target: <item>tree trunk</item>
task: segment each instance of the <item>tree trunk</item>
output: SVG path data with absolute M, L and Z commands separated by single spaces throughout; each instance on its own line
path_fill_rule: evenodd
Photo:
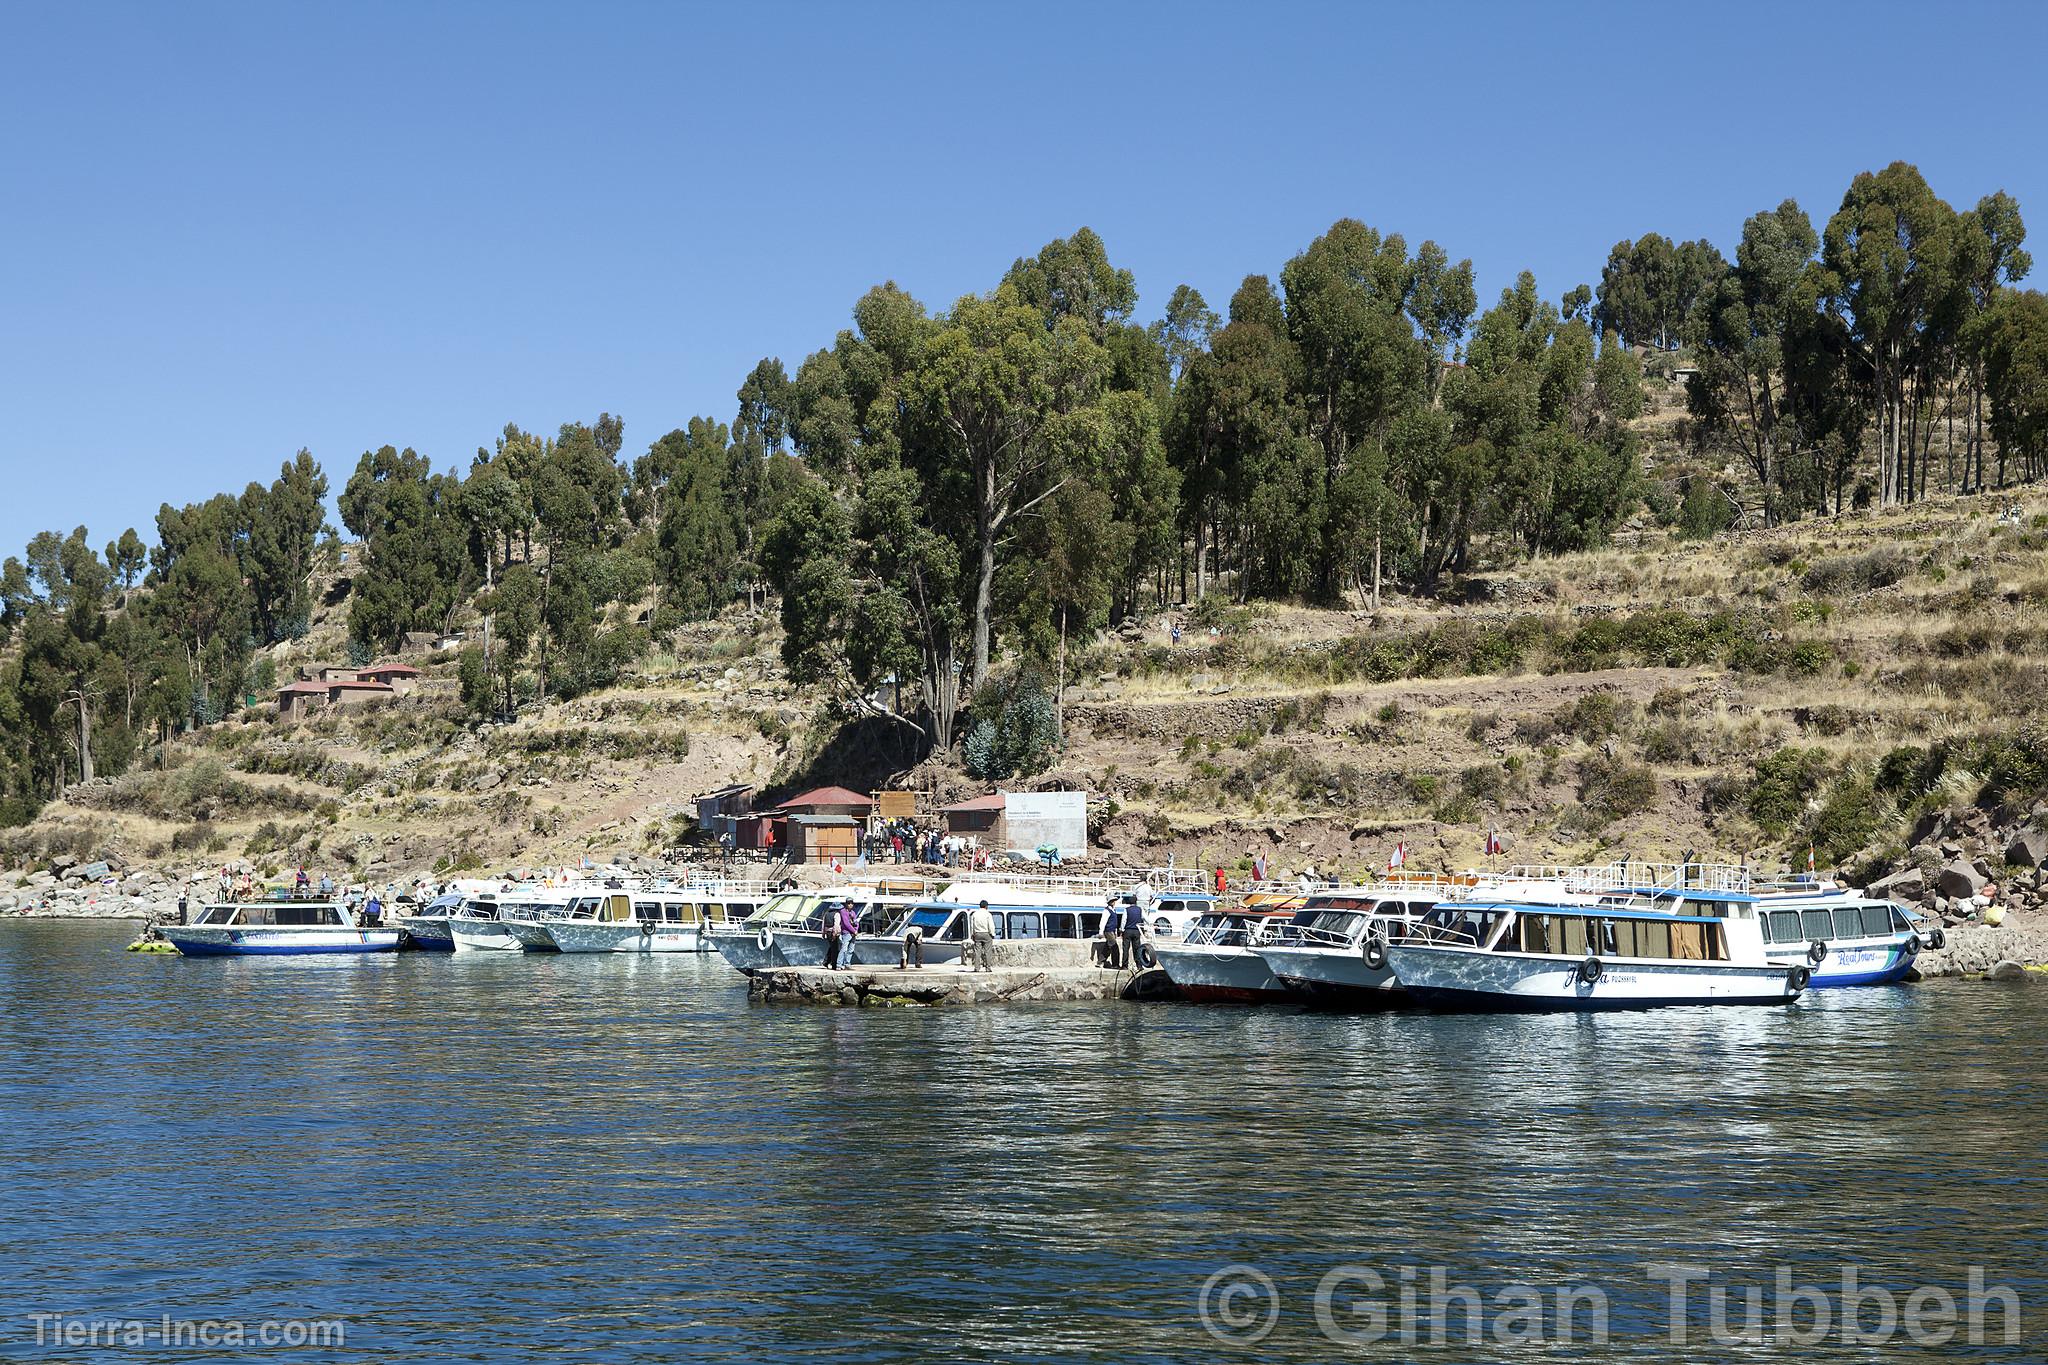
M 1068 614 L 1068 608 L 1063 604 L 1060 609 L 1058 653 L 1056 668 L 1055 707 L 1055 732 L 1058 742 L 1064 745 L 1064 693 L 1066 682 L 1065 668 Z
M 1370 605 L 1372 610 L 1376 612 L 1380 609 L 1381 601 L 1383 546 L 1383 531 L 1376 522 L 1375 531 Z
M 82 782 L 92 782 L 94 775 L 94 770 L 91 746 L 91 725 L 89 696 L 82 689 L 74 695 L 78 711 L 78 737 Z

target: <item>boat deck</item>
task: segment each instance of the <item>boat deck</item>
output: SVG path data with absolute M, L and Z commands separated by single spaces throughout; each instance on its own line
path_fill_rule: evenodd
M 966 972 L 951 963 L 920 968 L 874 967 L 828 970 L 821 967 L 775 968 L 758 973 L 750 980 L 750 999 L 757 1002 L 868 1006 L 986 1005 L 1017 1001 L 1077 1001 L 1169 998 L 1177 993 L 1163 971 L 1155 968 L 1135 973 L 1095 967 L 997 967 L 985 972 Z

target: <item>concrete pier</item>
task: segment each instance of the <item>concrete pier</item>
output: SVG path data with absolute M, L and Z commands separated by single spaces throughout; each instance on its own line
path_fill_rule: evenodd
M 756 974 L 750 981 L 749 996 L 753 1002 L 846 1006 L 953 1006 L 1028 1002 L 1171 998 L 1177 993 L 1164 972 L 1156 968 L 1135 972 L 1083 966 L 998 966 L 986 972 L 967 972 L 952 963 L 921 968 L 863 967 L 835 970 L 820 968 L 776 968 Z

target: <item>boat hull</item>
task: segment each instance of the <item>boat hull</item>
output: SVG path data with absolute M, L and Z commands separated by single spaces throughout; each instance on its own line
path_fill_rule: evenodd
M 771 935 L 765 948 L 761 943 L 757 932 L 736 932 L 714 932 L 710 937 L 710 944 L 728 964 L 743 973 L 750 974 L 789 965 L 781 957 L 775 936 Z
M 1388 949 L 1389 965 L 1414 1003 L 1425 1008 L 1453 1011 L 1508 1012 L 1579 1012 L 1633 1010 L 1691 1005 L 1784 1005 L 1797 997 L 1790 967 L 1767 964 L 1751 966 L 1688 960 L 1605 960 L 1600 978 L 1589 984 L 1580 978 L 1580 958 L 1500 953 L 1442 945 L 1393 946 Z
M 1289 990 L 1255 949 L 1240 946 L 1226 947 L 1156 943 L 1152 946 L 1159 964 L 1184 998 L 1195 1002 L 1253 1004 L 1277 1002 L 1289 998 Z
M 630 922 L 615 923 L 580 921 L 554 921 L 545 927 L 557 950 L 566 953 L 608 953 L 701 952 L 701 937 L 696 927 L 665 928 L 659 925 L 647 926 Z
M 859 937 L 854 944 L 852 956 L 846 960 L 854 964 L 894 968 L 904 962 L 905 938 L 901 935 L 873 935 Z M 962 958 L 963 944 L 958 941 L 943 941 L 927 938 L 922 941 L 921 959 L 925 966 L 957 963 Z
M 452 952 L 454 947 L 446 917 L 403 916 L 395 922 L 402 933 L 401 945 L 425 951 Z
M 401 932 L 395 928 L 292 928 L 189 926 L 173 926 L 163 929 L 166 938 L 185 956 L 259 956 L 396 952 Z
M 1361 950 L 1287 947 L 1261 947 L 1257 953 L 1290 996 L 1319 1005 L 1357 1009 L 1394 1009 L 1408 1003 L 1390 964 L 1375 968 L 1366 962 Z
M 505 920 L 501 922 L 508 933 L 518 941 L 525 951 L 553 952 L 558 950 L 545 922 L 537 921 Z
M 1917 954 L 1906 951 L 1903 944 L 1880 944 L 1867 947 L 1833 948 L 1819 967 L 1811 968 L 1810 988 L 1814 989 L 1893 984 L 1902 980 L 1912 971 Z M 1807 964 L 1804 954 L 1781 956 L 1773 954 L 1771 961 L 1785 968 Z
M 525 951 L 524 946 L 502 923 L 494 920 L 455 919 L 450 921 L 451 949 L 457 953 L 483 952 L 516 953 Z

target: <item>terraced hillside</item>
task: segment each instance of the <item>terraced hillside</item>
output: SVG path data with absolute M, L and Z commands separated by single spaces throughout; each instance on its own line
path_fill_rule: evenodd
M 1280 868 L 1368 869 L 1404 841 L 1412 866 L 1469 866 L 1496 828 L 1521 862 L 1710 851 L 1783 861 L 1891 866 L 1928 812 L 2021 802 L 1992 821 L 2008 826 L 2043 788 L 2043 699 L 2048 697 L 2048 498 L 1934 504 L 1689 542 L 1645 525 L 1615 548 L 1474 575 L 1455 602 L 1391 602 L 1376 613 L 1211 603 L 1124 626 L 1083 650 L 1063 701 L 1066 742 L 1051 768 L 1014 785 L 1078 785 L 1097 795 L 1098 842 L 1117 858 L 1245 865 L 1262 851 Z M 453 869 L 549 864 L 665 846 L 688 833 L 688 798 L 724 782 L 903 781 L 946 799 L 985 788 L 945 757 L 904 770 L 910 756 L 841 722 L 824 699 L 788 685 L 770 609 L 687 628 L 617 688 L 529 710 L 515 723 L 477 725 L 459 705 L 452 654 L 425 656 L 426 682 L 411 696 L 284 724 L 263 705 L 173 747 L 167 766 L 75 788 L 5 846 L 30 864 L 53 853 L 192 867 L 243 857 L 258 871 L 306 864 L 379 880 Z M 279 674 L 340 658 L 343 585 L 328 583 L 312 634 L 275 654 Z

